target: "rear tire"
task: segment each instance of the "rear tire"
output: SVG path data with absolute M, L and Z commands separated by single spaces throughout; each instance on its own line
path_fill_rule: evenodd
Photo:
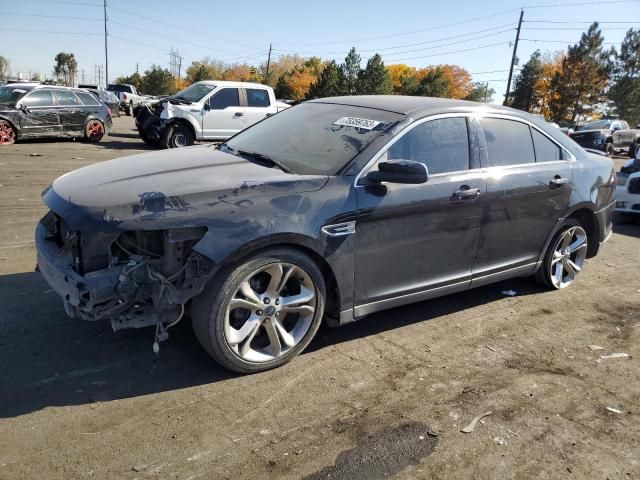
M 96 143 L 101 141 L 105 134 L 105 129 L 104 125 L 101 120 L 96 119 L 92 119 L 87 122 L 84 129 L 85 133 L 85 137 L 87 141 Z
M 166 148 L 180 148 L 193 145 L 194 141 L 194 136 L 190 129 L 184 125 L 180 124 L 175 124 L 167 127 L 164 132 L 162 138 L 162 145 Z
M 193 300 L 191 315 L 195 334 L 202 346 L 223 367 L 241 373 L 254 373 L 278 367 L 290 361 L 308 345 L 319 328 L 324 313 L 325 297 L 325 285 L 323 275 L 315 262 L 306 255 L 294 249 L 274 248 L 257 253 L 218 272 L 200 295 Z
M 542 264 L 535 275 L 537 282 L 549 289 L 561 289 L 570 286 L 583 267 L 588 247 L 588 238 L 585 230 L 577 220 L 567 219 L 554 236 L 545 253 Z

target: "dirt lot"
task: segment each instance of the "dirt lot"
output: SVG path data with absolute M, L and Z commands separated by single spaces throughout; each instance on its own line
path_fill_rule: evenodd
M 70 141 L 22 143 L 0 149 L 0 420 L 0 479 L 125 478 L 320 478 L 349 479 L 382 477 L 447 479 L 458 478 L 563 478 L 616 479 L 640 478 L 640 224 L 616 224 L 614 236 L 569 290 L 547 293 L 525 278 L 381 313 L 341 329 L 323 329 L 306 353 L 282 369 L 251 376 L 236 376 L 223 371 L 198 346 L 187 320 L 174 329 L 157 357 L 152 351 L 153 333 L 147 329 L 114 334 L 107 323 L 92 324 L 66 318 L 60 301 L 34 270 L 33 228 L 45 211 L 39 193 L 56 177 L 80 166 L 148 149 L 137 137 L 130 117 L 116 119 L 114 134 L 98 145 Z M 470 435 L 459 432 L 474 416 L 492 411 Z M 624 351 L 633 357 L 603 360 L 599 356 Z M 518 292 L 512 299 L 500 293 L 509 288 Z M 604 346 L 603 351 L 589 351 L 587 344 Z

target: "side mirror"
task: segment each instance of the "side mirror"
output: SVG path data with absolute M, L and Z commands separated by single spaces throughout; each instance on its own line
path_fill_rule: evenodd
M 621 130 L 621 126 L 619 125 L 615 125 L 612 127 L 612 131 L 616 131 Z
M 204 107 L 203 106 L 204 111 L 208 111 L 211 110 L 210 104 L 207 102 L 205 102 Z
M 365 177 L 368 182 L 375 184 L 383 182 L 405 184 L 421 184 L 427 182 L 428 178 L 428 170 L 425 164 L 416 161 L 408 160 L 390 160 L 392 161 L 380 162 L 378 165 L 378 170 L 369 172 Z
M 23 104 L 19 104 L 18 107 L 22 112 L 26 114 L 30 112 L 29 108 L 25 105 Z

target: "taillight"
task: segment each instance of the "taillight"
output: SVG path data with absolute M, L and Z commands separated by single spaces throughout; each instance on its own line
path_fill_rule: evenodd
M 127 98 L 127 97 L 126 93 L 123 93 L 123 99 L 126 100 Z

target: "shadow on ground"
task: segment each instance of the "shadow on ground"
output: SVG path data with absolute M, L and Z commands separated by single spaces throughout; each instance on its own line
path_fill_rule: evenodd
M 52 406 L 82 405 L 92 402 L 134 397 L 222 381 L 235 376 L 217 365 L 198 344 L 188 319 L 170 330 L 171 338 L 162 344 L 159 356 L 152 353 L 153 329 L 128 330 L 116 333 L 111 330 L 109 322 L 90 323 L 67 318 L 57 295 L 51 291 L 39 274 L 34 272 L 0 276 L 0 303 L 3 307 L 0 317 L 0 365 L 4 366 L 0 381 L 0 418 L 14 417 Z M 421 322 L 427 321 L 478 305 L 504 298 L 501 290 L 514 289 L 520 296 L 542 292 L 530 279 L 513 279 L 503 283 L 375 314 L 362 321 L 334 329 L 323 326 L 307 351 L 314 351 L 335 344 Z

